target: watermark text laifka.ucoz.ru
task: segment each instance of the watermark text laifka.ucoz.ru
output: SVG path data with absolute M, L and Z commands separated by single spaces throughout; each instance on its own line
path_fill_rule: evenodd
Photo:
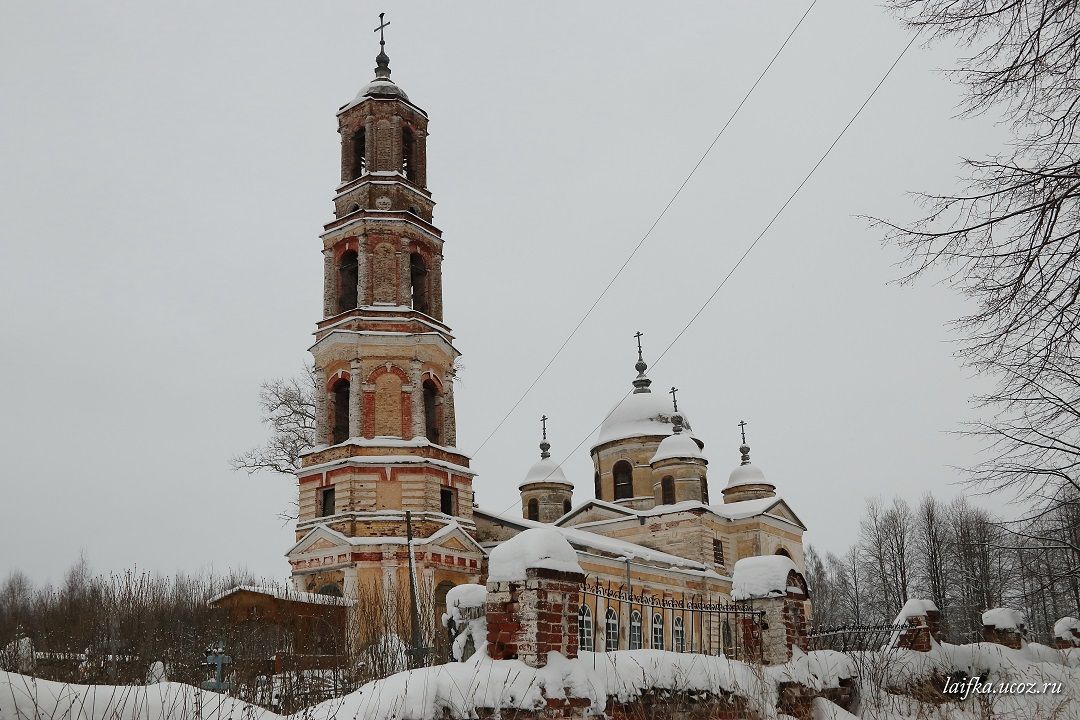
M 943 693 L 951 695 L 959 695 L 962 700 L 972 695 L 1009 694 L 1060 694 L 1062 690 L 1062 682 L 995 682 L 985 681 L 978 677 L 969 677 L 965 682 L 953 679 L 946 679 Z

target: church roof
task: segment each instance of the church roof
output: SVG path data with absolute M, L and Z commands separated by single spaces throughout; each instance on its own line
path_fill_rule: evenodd
M 366 97 L 395 97 L 403 100 L 408 101 L 408 96 L 400 87 L 389 78 L 376 77 L 361 89 L 354 100 L 354 103 L 360 102 Z
M 567 522 L 591 508 L 597 508 L 610 512 L 613 517 L 572 525 L 585 531 L 591 526 L 624 520 L 631 517 L 642 518 L 699 510 L 730 520 L 738 520 L 761 516 L 765 516 L 788 523 L 805 530 L 805 526 L 782 497 L 774 496 L 763 498 L 711 505 L 695 500 L 690 500 L 668 505 L 659 505 L 649 509 L 636 509 L 614 503 L 595 499 L 591 499 L 578 506 L 556 521 L 556 525 L 565 526 Z

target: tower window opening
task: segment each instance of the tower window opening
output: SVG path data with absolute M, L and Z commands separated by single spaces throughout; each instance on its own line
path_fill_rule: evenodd
M 444 514 L 453 516 L 455 514 L 455 492 L 453 488 L 449 487 L 442 487 L 440 490 L 440 511 Z
M 428 440 L 435 444 L 439 444 L 440 440 L 437 406 L 438 389 L 431 380 L 425 380 L 423 384 L 424 417 L 425 419 L 425 433 Z
M 320 490 L 320 517 L 326 517 L 334 515 L 336 511 L 335 487 L 329 487 Z
M 412 295 L 412 305 L 413 309 L 426 314 L 430 314 L 428 285 L 429 279 L 427 267 L 422 256 L 413 252 L 410 256 L 410 276 Z
M 708 504 L 709 502 L 709 491 L 707 479 L 704 477 L 700 478 L 701 498 L 701 502 Z
M 414 156 L 415 148 L 415 142 L 412 130 L 407 127 L 402 128 L 402 163 L 401 170 L 403 175 L 410 181 L 414 181 L 416 169 Z
M 594 473 L 594 495 L 596 499 L 601 499 L 601 476 L 599 472 Z
M 563 500 L 563 514 L 565 515 L 569 513 L 572 509 L 572 505 L 570 500 Z
M 661 492 L 662 496 L 661 503 L 668 505 L 675 503 L 675 487 L 674 478 L 671 476 L 665 476 L 661 482 Z
M 366 133 L 364 129 L 360 129 L 353 134 L 353 153 L 351 179 L 357 178 L 364 174 L 367 170 L 366 143 Z
M 539 504 L 537 499 L 533 498 L 527 502 L 527 519 L 533 521 L 539 521 Z
M 614 488 L 614 496 L 615 500 L 626 499 L 633 497 L 633 470 L 632 466 L 628 461 L 620 460 L 613 466 Z
M 332 443 L 337 444 L 344 442 L 349 438 L 349 428 L 350 424 L 349 411 L 350 385 L 349 380 L 343 378 L 333 385 L 332 394 L 334 416 L 333 420 Z
M 717 538 L 713 538 L 713 546 L 714 564 L 718 566 L 725 566 L 725 559 L 723 545 L 721 540 Z
M 351 250 L 343 254 L 338 265 L 338 312 L 344 312 L 358 307 L 358 254 Z

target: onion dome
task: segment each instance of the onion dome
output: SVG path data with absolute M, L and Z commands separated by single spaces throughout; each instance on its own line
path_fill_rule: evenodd
M 552 459 L 549 451 L 551 446 L 546 437 L 546 424 L 547 416 L 541 419 L 545 422 L 542 439 L 540 444 L 541 454 L 540 459 L 529 470 L 523 482 L 519 486 L 520 490 L 529 485 L 539 483 L 551 483 L 562 484 L 572 488 L 572 484 L 567 479 L 559 463 Z
M 731 473 L 726 487 L 730 488 L 747 485 L 763 485 L 775 488 L 766 478 L 762 470 L 750 462 L 750 448 L 746 441 L 745 432 L 745 421 L 740 423 L 742 430 L 742 444 L 739 448 L 741 456 L 741 463 Z
M 649 464 L 654 464 L 663 460 L 673 459 L 696 460 L 705 460 L 697 443 L 688 433 L 683 432 L 683 419 L 680 413 L 675 413 L 673 417 L 674 430 L 673 434 L 665 438 L 660 444 L 652 458 Z
M 408 95 L 390 79 L 389 58 L 385 51 L 385 39 L 382 31 L 390 23 L 382 21 L 384 14 L 380 13 L 380 25 L 376 30 L 380 32 L 380 51 L 376 58 L 375 78 L 361 89 L 355 98 L 354 103 L 360 101 L 366 97 L 398 98 L 402 100 L 408 101 Z
M 638 374 L 632 383 L 634 390 L 622 399 L 605 417 L 600 427 L 598 437 L 593 447 L 617 440 L 640 436 L 665 437 L 671 434 L 675 413 L 670 403 L 663 396 L 652 392 L 650 386 L 652 382 L 646 374 L 647 366 L 643 359 L 639 339 L 638 358 L 635 368 Z M 685 414 L 681 414 L 683 427 L 688 431 L 693 431 L 691 425 Z M 704 445 L 690 434 L 686 433 L 701 450 Z

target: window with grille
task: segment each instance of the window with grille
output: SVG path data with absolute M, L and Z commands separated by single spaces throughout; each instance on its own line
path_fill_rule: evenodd
M 676 617 L 673 621 L 673 648 L 675 652 L 681 653 L 685 651 L 685 638 L 684 623 L 682 617 Z
M 618 650 L 619 641 L 618 632 L 618 615 L 614 608 L 609 607 L 606 612 L 605 621 L 605 651 L 612 652 Z
M 641 649 L 642 645 L 642 615 L 636 610 L 631 613 L 630 619 L 629 642 L 629 649 L 634 650 Z
M 587 606 L 581 605 L 579 612 L 579 621 L 578 634 L 579 650 L 589 651 L 593 651 L 593 628 L 592 615 L 590 610 Z
M 336 507 L 335 494 L 335 488 L 330 487 L 321 490 L 320 503 L 320 516 L 325 517 L 330 516 L 335 514 Z
M 714 564 L 721 566 L 725 565 L 725 561 L 723 545 L 721 539 L 713 539 L 713 546 Z
M 664 620 L 661 614 L 657 613 L 652 616 L 651 633 L 651 646 L 653 649 L 664 650 Z

